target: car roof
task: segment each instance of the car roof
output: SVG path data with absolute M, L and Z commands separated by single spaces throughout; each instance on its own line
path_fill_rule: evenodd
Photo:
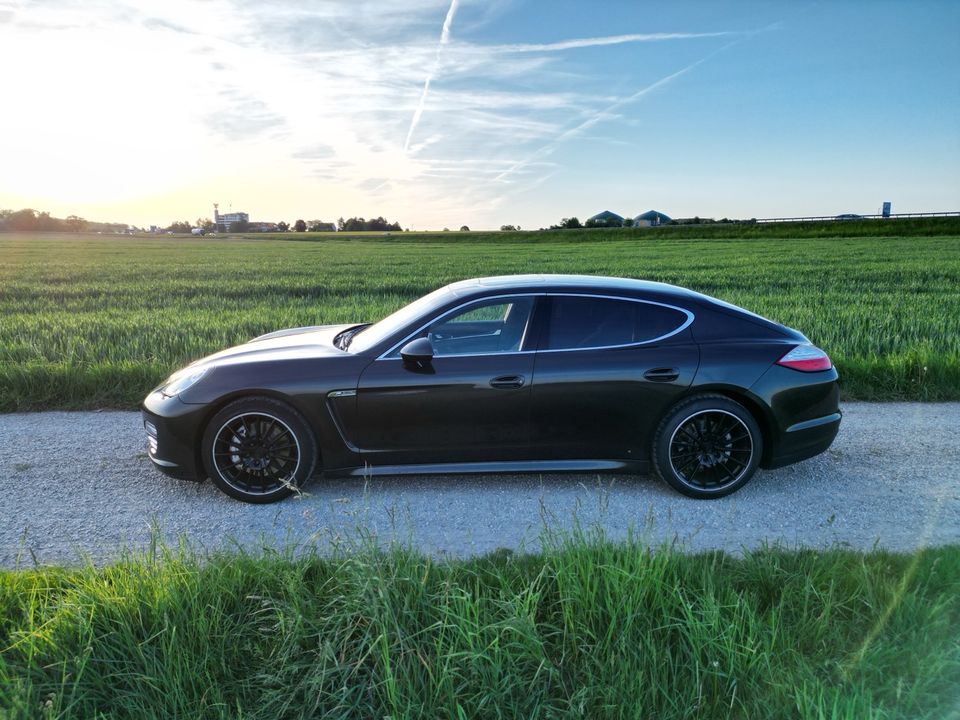
M 734 314 L 769 327 L 779 329 L 783 326 L 753 312 L 714 297 L 678 286 L 659 282 L 616 277 L 564 274 L 524 274 L 475 278 L 456 282 L 441 288 L 461 299 L 495 294 L 499 291 L 520 292 L 557 292 L 572 291 L 589 292 L 607 295 L 645 296 L 664 303 L 678 302 L 682 305 L 693 303 L 711 308 L 727 314 Z
M 459 297 L 484 294 L 488 291 L 504 290 L 517 291 L 561 292 L 565 290 L 587 290 L 608 293 L 622 292 L 631 294 L 648 293 L 663 296 L 706 299 L 701 294 L 671 284 L 642 280 L 616 277 L 564 274 L 524 274 L 475 278 L 454 282 L 446 288 Z

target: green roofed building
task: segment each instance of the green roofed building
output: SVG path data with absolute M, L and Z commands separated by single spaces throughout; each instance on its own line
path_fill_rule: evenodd
M 634 227 L 648 227 L 666 224 L 670 222 L 671 218 L 660 212 L 655 210 L 650 210 L 635 217 L 634 222 Z
M 621 216 L 608 210 L 606 210 L 587 219 L 585 223 L 585 227 L 622 227 L 624 218 Z

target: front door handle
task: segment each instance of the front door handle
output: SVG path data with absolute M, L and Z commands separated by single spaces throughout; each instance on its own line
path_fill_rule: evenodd
M 499 389 L 514 389 L 522 387 L 526 381 L 523 375 L 510 375 L 508 376 L 501 376 L 491 379 L 489 383 L 491 387 Z
M 679 368 L 660 367 L 651 369 L 644 372 L 643 377 L 648 380 L 654 382 L 673 382 L 679 378 Z

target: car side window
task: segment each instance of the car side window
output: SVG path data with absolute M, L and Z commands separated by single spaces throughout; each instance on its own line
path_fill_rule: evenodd
M 494 354 L 519 351 L 531 316 L 534 303 L 534 297 L 501 298 L 473 303 L 437 320 L 416 336 L 430 339 L 435 357 L 455 355 Z M 393 356 L 399 356 L 399 352 L 394 352 Z
M 565 296 L 553 296 L 546 340 L 541 349 L 554 350 L 597 348 L 645 342 L 665 336 L 679 328 L 687 321 L 687 315 L 679 310 L 654 304 L 609 298 Z

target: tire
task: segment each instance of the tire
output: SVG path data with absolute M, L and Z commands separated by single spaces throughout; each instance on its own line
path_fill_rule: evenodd
M 727 397 L 716 394 L 701 394 L 684 400 L 669 411 L 659 425 L 654 437 L 651 455 L 656 473 L 677 491 L 690 497 L 701 499 L 719 498 L 734 492 L 748 482 L 756 471 L 763 453 L 763 442 L 761 430 L 753 415 L 743 406 Z
M 310 426 L 300 414 L 286 403 L 268 397 L 248 397 L 229 403 L 211 418 L 204 432 L 201 449 L 204 466 L 210 478 L 226 494 L 241 501 L 260 504 L 276 502 L 296 492 L 313 474 L 318 458 L 317 444 Z

